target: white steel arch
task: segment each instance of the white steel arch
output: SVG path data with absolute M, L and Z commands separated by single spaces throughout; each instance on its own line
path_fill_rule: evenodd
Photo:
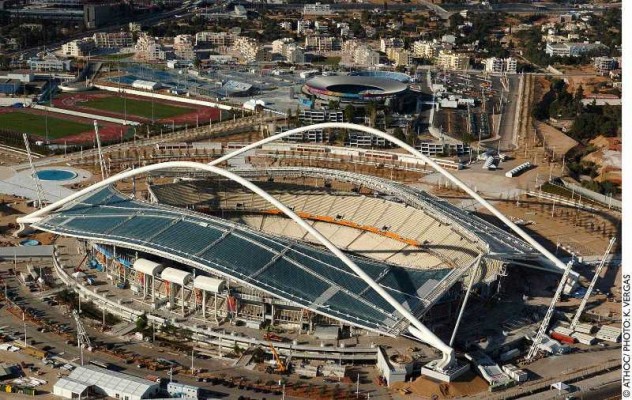
M 412 326 L 409 331 L 416 337 L 441 351 L 443 356 L 437 367 L 441 369 L 447 369 L 456 362 L 454 350 L 440 339 L 426 327 L 409 311 L 398 302 L 356 264 L 317 230 L 278 200 L 251 182 L 227 170 L 214 166 L 197 162 L 181 161 L 175 161 L 148 165 L 135 169 L 125 171 L 94 184 L 28 215 L 17 219 L 18 223 L 23 224 L 36 223 L 42 219 L 51 212 L 78 198 L 103 187 L 110 185 L 119 181 L 152 171 L 182 168 L 201 170 L 217 174 L 227 178 L 249 189 L 276 207 L 312 235 L 363 280 L 383 298 L 396 310 L 410 322 Z
M 225 155 L 209 163 L 209 165 L 217 165 L 245 152 L 255 149 L 263 145 L 289 136 L 293 134 L 300 133 L 315 129 L 330 129 L 330 128 L 354 130 L 372 134 L 385 139 L 395 144 L 409 153 L 425 162 L 438 172 L 467 193 L 515 232 L 519 236 L 532 246 L 562 271 L 566 270 L 566 265 L 553 254 L 545 248 L 523 230 L 467 185 L 431 159 L 420 152 L 413 147 L 389 134 L 376 129 L 357 124 L 336 122 L 322 123 L 299 127 L 268 137 Z

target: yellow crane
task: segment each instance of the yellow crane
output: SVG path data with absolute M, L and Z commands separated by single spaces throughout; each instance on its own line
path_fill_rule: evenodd
M 268 367 L 266 372 L 273 373 L 283 374 L 287 373 L 287 368 L 285 364 L 281 359 L 279 356 L 277 351 L 271 342 L 267 342 L 271 350 L 273 356 L 276 363 L 276 368 Z

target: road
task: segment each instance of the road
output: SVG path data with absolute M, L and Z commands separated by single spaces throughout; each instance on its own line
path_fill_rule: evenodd
M 499 149 L 502 151 L 506 151 L 515 149 L 515 135 L 517 134 L 515 131 L 515 123 L 517 116 L 518 94 L 519 96 L 518 90 L 520 77 L 517 75 L 508 75 L 509 88 L 509 92 L 503 92 L 506 97 L 507 95 L 507 101 L 503 106 L 503 110 L 499 133 L 500 137 Z

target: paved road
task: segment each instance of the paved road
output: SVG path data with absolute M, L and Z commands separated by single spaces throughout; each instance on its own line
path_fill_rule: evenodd
M 515 122 L 517 117 L 518 91 L 520 76 L 516 75 L 508 75 L 509 88 L 509 92 L 503 92 L 506 97 L 507 95 L 507 101 L 504 106 L 499 132 L 500 137 L 501 136 L 499 147 L 501 151 L 513 150 L 515 147 L 515 136 L 518 132 L 515 132 Z

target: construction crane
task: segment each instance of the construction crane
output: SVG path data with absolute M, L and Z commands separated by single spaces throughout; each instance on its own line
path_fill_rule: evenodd
M 23 138 L 31 170 L 32 177 L 35 182 L 38 207 L 40 210 L 43 206 L 43 201 L 44 195 L 43 190 L 35 169 L 32 158 L 32 154 L 30 148 L 30 144 L 28 138 L 28 134 L 23 132 Z
M 287 373 L 287 367 L 283 361 L 280 358 L 275 348 L 271 342 L 268 343 L 268 344 L 271 350 L 273 356 L 276 363 L 276 368 L 273 368 L 269 366 L 266 370 L 266 372 L 270 373 L 274 373 L 283 374 Z
M 571 323 L 570 329 L 574 330 L 587 304 L 589 298 L 593 290 L 600 275 L 602 270 L 606 263 L 607 257 L 611 251 L 616 241 L 616 237 L 612 237 L 610 241 L 602 259 L 596 269 L 593 278 Z
M 560 297 L 562 293 L 564 287 L 572 269 L 573 261 L 569 261 L 567 264 L 559 284 L 550 305 L 544 318 L 529 350 L 526 360 L 530 360 L 537 354 L 539 345 L 548 328 L 551 319 L 553 315 L 556 304 Z
M 100 166 L 101 170 L 102 180 L 104 180 L 108 176 L 105 161 L 103 156 L 100 138 L 98 130 L 98 125 L 96 120 L 94 120 L 94 128 L 97 146 L 99 161 Z
M 79 314 L 77 310 L 73 310 L 73 316 L 75 320 L 77 327 L 77 336 L 78 346 L 80 350 L 81 361 L 81 365 L 84 366 L 83 353 L 83 349 L 86 348 L 90 351 L 92 351 L 92 347 L 89 336 L 88 336 L 86 331 L 80 319 Z

